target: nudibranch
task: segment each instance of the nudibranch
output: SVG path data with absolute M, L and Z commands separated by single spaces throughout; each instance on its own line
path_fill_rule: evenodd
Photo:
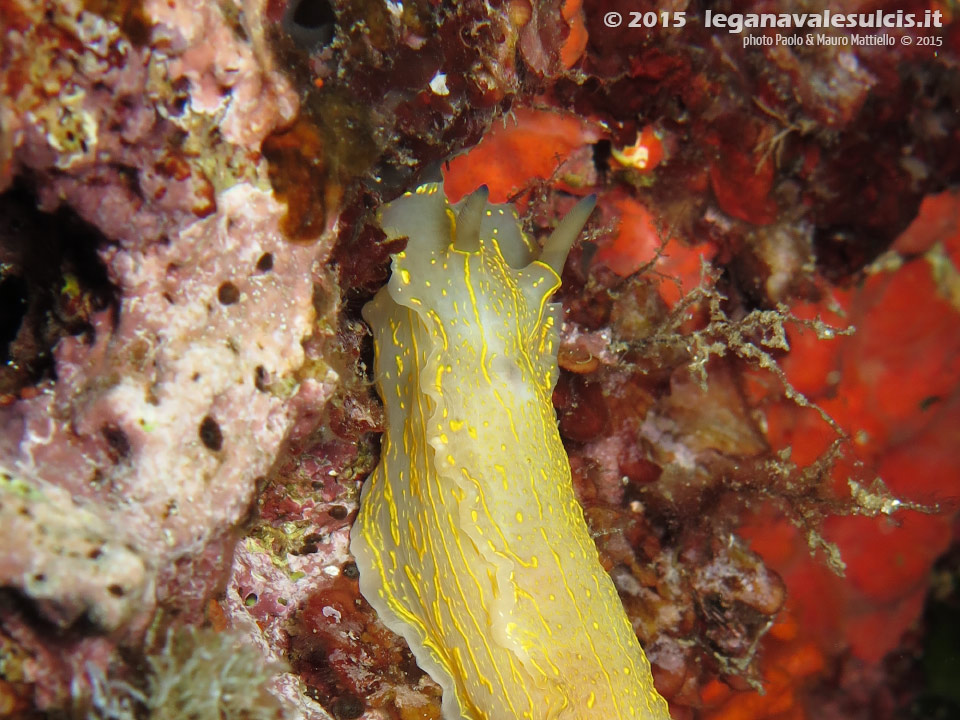
M 442 709 L 444 720 L 669 719 L 667 704 L 653 686 L 650 667 L 609 576 L 604 571 L 573 490 L 570 465 L 559 435 L 551 394 L 557 378 L 559 305 L 547 302 L 560 284 L 559 276 L 569 250 L 594 206 L 592 197 L 573 207 L 541 250 L 523 233 L 512 206 L 488 204 L 485 187 L 456 204 L 449 204 L 440 185 L 431 182 L 381 208 L 380 223 L 388 238 L 408 237 L 407 249 L 394 255 L 390 281 L 362 310 L 375 335 L 375 379 L 385 406 L 386 426 L 379 465 L 363 485 L 359 514 L 351 533 L 351 547 L 360 572 L 360 590 L 387 626 L 405 638 L 421 667 L 443 688 Z

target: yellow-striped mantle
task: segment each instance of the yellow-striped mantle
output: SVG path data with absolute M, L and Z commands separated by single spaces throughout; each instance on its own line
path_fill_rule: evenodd
M 487 205 L 485 187 L 451 207 L 438 184 L 427 184 L 382 208 L 381 225 L 389 238 L 409 237 L 407 248 L 394 256 L 392 279 L 363 310 L 375 334 L 377 384 L 385 405 L 386 425 L 380 464 L 365 483 L 350 545 L 359 567 L 361 591 L 387 625 L 406 639 L 419 663 L 443 688 L 442 708 L 445 720 L 668 719 L 667 705 L 654 689 L 650 669 L 611 580 L 603 569 L 573 491 L 570 466 L 557 429 L 551 395 L 557 376 L 559 306 L 547 302 L 560 283 L 558 273 L 594 202 L 582 201 L 564 220 L 541 252 L 521 231 L 512 206 Z

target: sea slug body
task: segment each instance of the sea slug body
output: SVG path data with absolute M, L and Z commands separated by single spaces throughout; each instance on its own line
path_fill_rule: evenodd
M 605 573 L 573 492 L 569 462 L 559 436 L 551 396 L 556 381 L 559 305 L 549 303 L 567 254 L 594 205 L 592 198 L 578 203 L 540 251 L 522 232 L 512 206 L 488 204 L 485 187 L 452 206 L 438 184 L 427 184 L 382 208 L 380 222 L 388 238 L 408 237 L 407 248 L 394 256 L 392 278 L 362 312 L 375 333 L 376 381 L 385 405 L 386 426 L 380 463 L 364 484 L 359 515 L 351 533 L 351 548 L 359 566 L 361 591 L 389 627 L 405 638 L 420 665 L 443 689 L 442 710 L 445 720 L 568 720 L 669 719 L 667 705 L 653 687 L 650 668 L 609 576 Z

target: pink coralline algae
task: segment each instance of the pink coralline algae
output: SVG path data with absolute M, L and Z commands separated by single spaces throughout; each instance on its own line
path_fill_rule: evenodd
M 257 151 L 263 138 L 297 113 L 297 101 L 288 82 L 257 57 L 258 38 L 244 38 L 208 3 L 147 3 L 141 10 L 152 26 L 152 46 L 137 45 L 110 21 L 70 3 L 17 4 L 3 2 L 1 186 L 29 188 L 41 210 L 67 207 L 82 220 L 46 231 L 67 233 L 74 224 L 86 224 L 112 296 L 83 310 L 82 332 L 66 330 L 52 336 L 49 374 L 38 368 L 34 384 L 13 372 L 4 376 L 0 475 L 0 583 L 31 603 L 35 616 L 7 603 L 0 617 L 0 644 L 25 654 L 16 678 L 38 709 L 66 708 L 83 697 L 88 665 L 107 673 L 117 645 L 139 648 L 158 611 L 200 618 L 211 595 L 226 586 L 238 524 L 248 516 L 257 491 L 305 403 L 322 406 L 337 374 L 317 361 L 318 301 L 329 281 L 322 265 L 330 244 L 289 245 L 278 225 L 286 209 L 270 195 Z M 10 250 L 4 267 L 32 299 L 47 292 L 28 271 L 23 252 Z M 50 339 L 51 323 L 41 316 L 12 329 L 19 338 Z M 60 299 L 85 297 L 83 273 L 64 273 Z M 54 280 L 61 271 L 58 257 L 49 257 Z M 50 661 L 50 643 L 59 647 L 59 661 Z
M 64 488 L 55 486 L 41 487 L 3 470 L 0 515 L 0 539 L 5 548 L 24 547 L 26 552 L 4 555 L 0 562 L 0 582 L 5 586 L 19 587 L 36 602 L 43 615 L 58 625 L 68 627 L 84 614 L 96 625 L 110 631 L 115 630 L 130 620 L 144 603 L 151 603 L 152 584 L 143 558 L 122 542 L 121 528 L 108 526 L 100 514 L 74 502 Z
M 18 504 L 5 499 L 3 512 L 16 514 L 18 523 L 3 522 L 4 532 L 35 540 L 22 545 L 17 566 L 4 573 L 5 581 L 36 600 L 47 619 L 69 626 L 82 613 L 105 631 L 135 632 L 149 622 L 157 601 L 194 605 L 225 580 L 223 562 L 229 558 L 231 529 L 247 514 L 259 479 L 266 473 L 293 418 L 290 399 L 297 391 L 296 375 L 306 359 L 300 344 L 312 331 L 315 313 L 312 303 L 314 248 L 287 245 L 275 228 L 283 209 L 260 190 L 239 184 L 219 195 L 217 214 L 189 225 L 172 241 L 129 252 L 116 247 L 103 253 L 112 277 L 125 293 L 114 316 L 107 310 L 94 318 L 95 339 L 91 345 L 67 336 L 55 350 L 56 384 L 41 385 L 38 394 L 0 410 L 9 451 L 4 460 L 11 474 L 6 494 L 20 492 Z M 303 380 L 314 401 L 323 402 L 325 377 Z M 183 573 L 212 552 L 209 577 Z M 269 270 L 261 270 L 264 258 L 272 258 Z

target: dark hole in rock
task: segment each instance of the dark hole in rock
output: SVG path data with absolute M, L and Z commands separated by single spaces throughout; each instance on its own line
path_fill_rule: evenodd
M 609 163 L 611 155 L 611 141 L 604 139 L 593 144 L 592 149 L 592 157 L 594 166 L 598 173 L 603 175 L 608 172 L 610 167 Z
M 256 269 L 260 272 L 264 273 L 272 270 L 274 262 L 273 254 L 268 252 L 263 254 L 259 259 L 256 265 Z
M 255 386 L 258 391 L 263 392 L 267 392 L 267 374 L 265 369 L 262 365 L 258 365 L 255 369 Z
M 189 101 L 189 95 L 184 95 L 182 96 L 175 96 L 171 103 L 171 115 L 177 117 L 183 114 Z
M 316 50 L 325 47 L 331 43 L 336 30 L 336 16 L 330 3 L 326 0 L 291 0 L 283 17 L 282 25 L 284 29 L 296 43 L 308 50 Z
M 199 429 L 199 436 L 205 447 L 215 452 L 222 449 L 223 441 L 223 436 L 219 425 L 210 415 L 204 417 Z
M 226 305 L 230 305 L 236 303 L 240 298 L 240 291 L 232 282 L 226 281 L 219 286 L 218 293 L 218 299 L 221 304 Z
M 871 262 L 890 245 L 902 228 L 886 228 L 882 230 L 873 227 L 848 225 L 836 225 L 828 227 L 817 227 L 814 236 L 814 246 L 818 269 L 829 279 L 837 281 L 856 273 Z
M 361 716 L 364 710 L 364 703 L 357 697 L 350 695 L 345 695 L 334 700 L 330 708 L 333 715 L 340 720 L 352 720 Z
M 118 459 L 126 459 L 129 455 L 131 451 L 131 447 L 129 439 L 126 433 L 120 428 L 114 425 L 106 425 L 101 428 L 101 432 L 108 445 Z
M 116 163 L 114 167 L 127 189 L 142 201 L 145 197 L 140 182 L 139 176 L 140 172 L 138 168 L 133 166 Z
M 0 307 L 3 311 L 0 315 L 0 364 L 6 364 L 11 358 L 11 343 L 17 338 L 28 304 L 28 285 L 24 279 L 15 275 L 6 276 L 2 275 L 4 268 L 0 266 Z
M 336 24 L 336 16 L 328 0 L 296 0 L 292 3 L 293 9 L 292 21 L 305 29 L 316 29 L 326 25 Z
M 110 241 L 96 228 L 83 220 L 69 208 L 63 207 L 51 214 L 38 209 L 36 196 L 31 185 L 21 178 L 6 192 L 0 195 L 0 340 L 0 394 L 13 394 L 43 379 L 54 377 L 51 349 L 65 336 L 82 336 L 85 341 L 92 341 L 94 333 L 92 315 L 111 306 L 117 307 L 118 292 L 111 284 L 97 251 Z

